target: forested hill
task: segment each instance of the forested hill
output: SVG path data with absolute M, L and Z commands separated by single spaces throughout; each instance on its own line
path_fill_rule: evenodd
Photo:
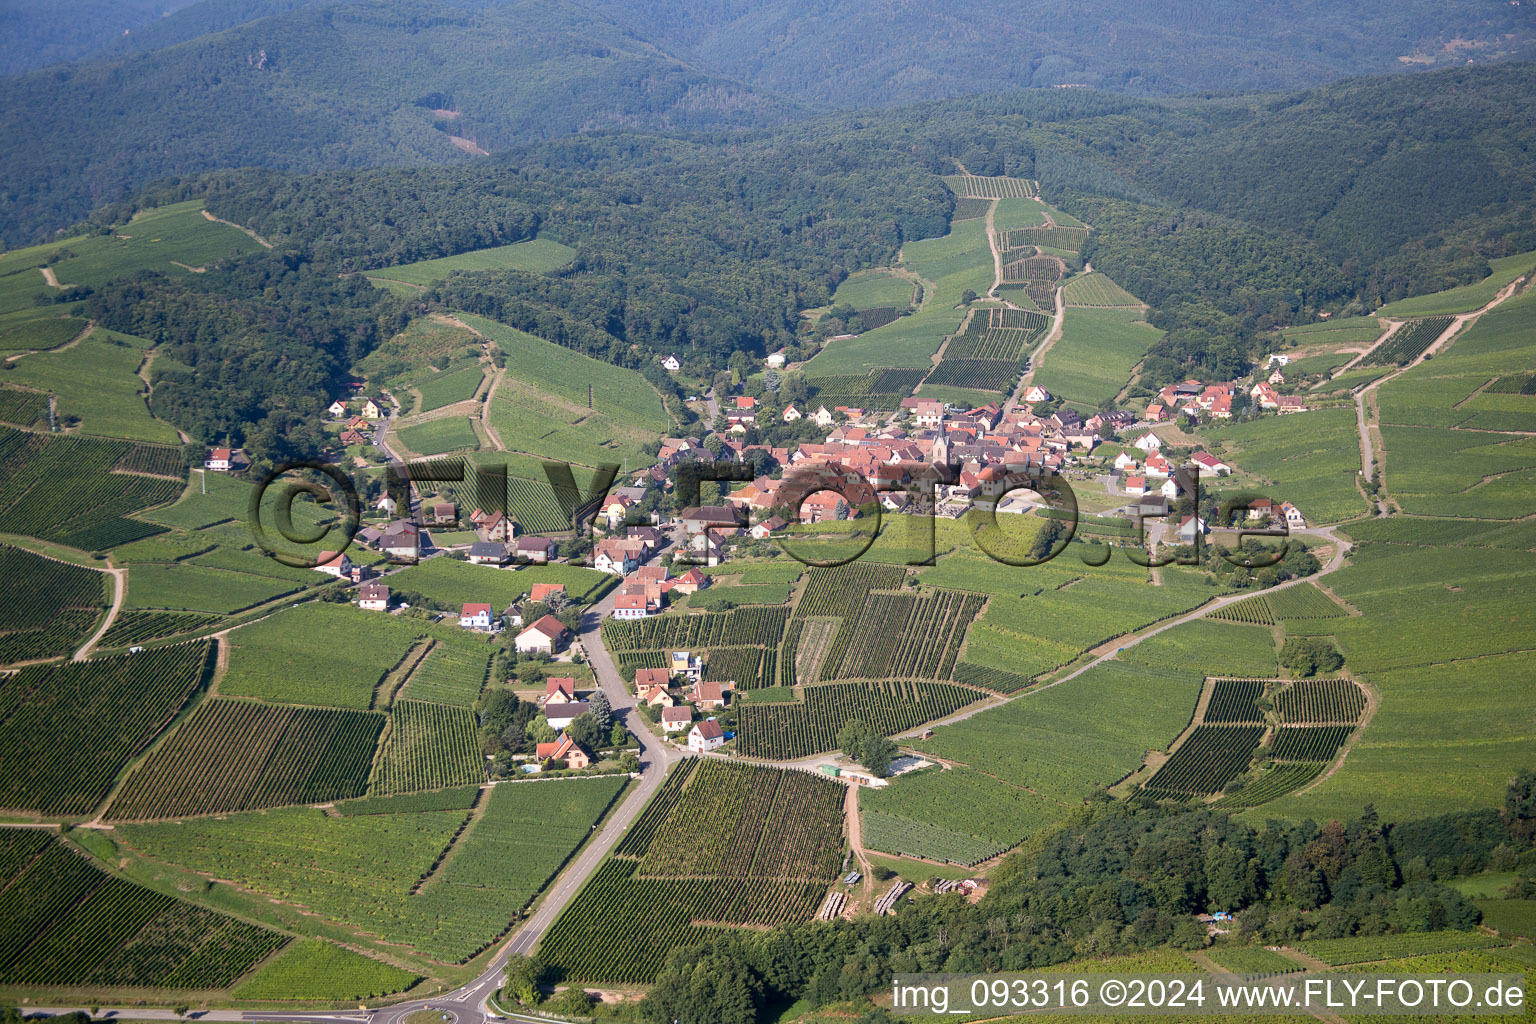
M 1093 4 L 1037 0 L 952 0 L 943 4 L 882 0 L 589 0 L 592 6 L 634 24 L 669 48 L 757 86 L 836 106 L 851 107 L 1033 87 L 1088 86 L 1145 95 L 1212 90 L 1287 90 L 1351 75 L 1446 66 L 1529 53 L 1536 34 L 1531 7 L 1502 0 L 1355 0 L 1351 3 L 1281 0 L 1236 5 L 1223 0 L 1099 0 Z
M 38 71 L 0 81 L 0 227 L 0 240 L 12 246 L 81 219 L 95 207 L 157 179 L 225 167 L 253 165 L 307 171 L 336 167 L 463 161 L 522 141 L 606 127 L 694 128 L 777 123 L 798 108 L 673 59 L 606 17 L 560 0 L 516 0 L 482 10 L 466 10 L 419 0 L 390 0 L 299 9 L 160 50 Z

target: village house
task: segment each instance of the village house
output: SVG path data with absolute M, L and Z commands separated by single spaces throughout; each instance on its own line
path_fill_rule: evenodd
M 641 686 L 637 693 L 638 700 L 645 705 L 667 708 L 676 706 L 677 702 L 665 686 L 652 685 Z
M 673 733 L 686 730 L 691 725 L 693 718 L 693 709 L 688 706 L 681 706 L 663 707 L 660 713 L 660 721 L 665 733 Z
M 342 432 L 340 436 L 340 441 L 343 446 L 366 445 L 371 443 L 370 439 L 363 434 L 355 430 L 348 429 Z
M 677 593 L 681 595 L 690 595 L 708 587 L 711 579 L 695 567 L 689 569 L 679 576 L 662 581 L 662 590 L 663 594 Z
M 750 531 L 751 537 L 756 540 L 765 540 L 775 532 L 783 529 L 788 525 L 783 517 L 775 515 L 754 525 Z
M 1274 514 L 1274 505 L 1270 498 L 1254 498 L 1249 501 L 1246 513 L 1246 518 L 1253 521 L 1266 519 Z
M 1023 401 L 1033 404 L 1036 403 L 1042 403 L 1051 401 L 1052 396 L 1050 392 L 1044 388 L 1037 385 L 1031 385 L 1025 389 L 1022 397 Z
M 555 543 L 546 537 L 523 536 L 517 539 L 512 549 L 516 557 L 533 563 L 542 564 L 548 563 L 554 556 L 555 550 Z
M 565 733 L 561 733 L 557 740 L 536 745 L 536 759 L 541 766 L 547 768 L 562 766 L 568 769 L 587 769 L 591 764 L 591 757 Z
M 714 533 L 733 533 L 741 526 L 737 511 L 729 505 L 692 507 L 684 510 L 680 515 L 686 534 L 691 537 L 702 535 L 707 532 Z
M 496 628 L 497 618 L 494 614 L 492 605 L 484 603 L 466 603 L 462 606 L 459 622 L 461 628 L 487 632 L 491 632 Z
M 604 539 L 594 547 L 593 567 L 599 571 L 615 575 L 624 576 L 635 571 L 639 564 L 637 553 L 629 546 L 615 539 Z
M 406 521 L 401 520 L 390 524 L 384 531 L 380 541 L 381 550 L 393 558 L 404 560 L 414 560 L 419 557 L 421 546 L 420 531 L 418 527 Z
M 690 730 L 687 743 L 688 749 L 693 753 L 702 754 L 716 749 L 724 744 L 725 740 L 723 730 L 717 722 L 710 720 L 698 723 Z
M 1126 477 L 1123 484 L 1123 488 L 1127 494 L 1135 496 L 1144 495 L 1147 491 L 1147 482 L 1145 477 L 1140 475 Z
M 534 603 L 549 603 L 551 597 L 557 594 L 563 597 L 567 594 L 564 584 L 556 583 L 534 583 L 530 589 L 529 600 Z
M 1205 520 L 1191 515 L 1186 515 L 1181 518 L 1177 534 L 1178 541 L 1182 544 L 1193 544 L 1199 536 L 1209 533 Z
M 615 597 L 615 602 L 612 614 L 613 619 L 630 620 L 646 618 L 653 612 L 653 605 L 644 594 L 620 594 Z
M 767 355 L 765 362 L 767 367 L 771 369 L 781 369 L 786 365 L 787 359 L 787 353 L 783 348 Z
M 213 448 L 208 451 L 204 461 L 204 469 L 212 471 L 223 472 L 230 471 L 232 464 L 233 450 L 229 448 Z
M 346 554 L 325 550 L 318 553 L 315 570 L 338 578 L 350 577 L 352 573 L 352 563 Z
M 692 656 L 689 651 L 673 651 L 670 656 L 669 669 L 672 676 L 685 676 L 691 681 L 698 681 L 702 672 L 702 659 L 696 656 Z
M 549 725 L 556 730 L 562 730 L 566 728 L 579 717 L 590 710 L 590 706 L 587 702 L 578 700 L 545 704 L 544 716 Z
M 637 503 L 628 497 L 621 495 L 614 495 L 609 497 L 600 509 L 600 513 L 606 520 L 610 529 L 618 528 L 625 520 L 630 510 Z
M 1124 472 L 1137 468 L 1138 464 L 1137 459 L 1128 452 L 1122 451 L 1116 458 L 1113 465 L 1115 470 Z
M 332 402 L 328 408 L 328 414 L 333 418 L 338 419 L 344 417 L 347 413 L 347 407 L 344 401 L 338 399 Z
M 1160 454 L 1149 455 L 1145 462 L 1145 473 L 1148 477 L 1165 478 L 1170 477 L 1172 470 L 1172 464 Z
M 816 424 L 824 429 L 830 427 L 834 421 L 834 414 L 824 405 L 820 405 L 811 418 Z
M 1164 422 L 1167 418 L 1167 411 L 1164 405 L 1157 403 L 1153 403 L 1148 406 L 1145 414 L 1145 418 L 1148 422 L 1155 423 Z
M 505 542 L 513 540 L 517 532 L 516 522 L 499 511 L 495 511 L 487 515 L 479 527 L 479 531 L 487 541 Z
M 687 699 L 694 704 L 701 710 L 719 709 L 724 707 L 726 703 L 725 691 L 719 682 L 701 681 L 694 684 L 687 693 Z
M 1225 476 L 1232 472 L 1231 466 L 1208 452 L 1198 452 L 1190 457 L 1190 462 L 1197 466 L 1202 474 L 1217 476 Z
M 1295 505 L 1287 501 L 1281 504 L 1281 512 L 1288 528 L 1297 529 L 1304 529 L 1307 525 L 1305 518 Z
M 359 591 L 358 607 L 362 610 L 369 611 L 387 611 L 390 604 L 390 587 L 381 583 L 367 583 L 362 585 Z
M 665 690 L 671 685 L 671 676 L 666 668 L 642 668 L 636 670 L 634 681 L 637 690 L 653 687 L 659 687 Z
M 387 407 L 382 401 L 371 398 L 365 398 L 362 403 L 360 411 L 363 418 L 374 420 L 385 417 L 387 413 Z
M 387 516 L 392 516 L 396 515 L 398 508 L 398 501 L 388 493 L 384 493 L 378 500 L 374 506 L 376 510 L 381 512 Z
M 783 422 L 787 423 L 791 423 L 803 418 L 802 414 L 792 402 L 785 407 L 781 415 Z
M 1276 410 L 1278 414 L 1283 415 L 1308 412 L 1309 408 L 1305 399 L 1299 396 L 1279 396 L 1276 403 Z
M 517 651 L 521 653 L 541 653 L 554 655 L 564 648 L 569 632 L 564 625 L 551 615 L 546 615 L 523 629 L 516 637 L 514 643 Z
M 486 541 L 478 541 L 470 545 L 468 553 L 468 560 L 474 564 L 503 566 L 511 559 L 505 544 Z
M 544 706 L 552 704 L 567 704 L 576 702 L 575 683 L 574 677 L 551 677 L 546 680 L 546 689 L 543 701 Z
M 439 502 L 428 506 L 426 511 L 430 525 L 441 526 L 456 526 L 458 522 L 458 508 L 455 502 Z
M 1163 441 L 1155 433 L 1149 432 L 1136 440 L 1133 444 L 1140 450 L 1148 453 L 1160 451 L 1163 446 Z
M 681 360 L 674 354 L 667 354 L 660 361 L 663 368 L 670 373 L 678 372 L 682 367 Z

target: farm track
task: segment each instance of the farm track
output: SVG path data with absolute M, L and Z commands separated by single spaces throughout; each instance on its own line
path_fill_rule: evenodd
M 200 212 L 205 219 L 211 222 L 220 223 L 234 228 L 245 234 L 264 248 L 273 249 L 273 244 L 257 234 L 253 230 L 238 224 L 217 217 L 204 208 Z
M 68 350 L 76 346 L 96 328 L 96 322 L 92 320 L 74 336 L 63 344 L 51 349 L 30 349 L 5 355 L 4 360 L 7 364 L 25 356 L 43 353 L 60 353 Z M 41 390 L 24 385 L 12 385 L 30 391 L 36 391 Z
M 102 570 L 112 576 L 114 583 L 114 597 L 105 617 L 94 633 L 87 639 L 70 659 L 75 662 L 82 662 L 88 659 L 99 641 L 111 627 L 120 613 L 126 598 L 127 580 L 127 570 L 114 567 Z
M 1066 309 L 1061 288 L 1055 290 L 1055 307 L 1053 324 L 1044 338 L 1029 357 L 1029 364 L 1014 391 L 1005 404 L 1004 412 L 1012 412 L 1020 405 L 1023 393 L 1031 384 L 1039 366 L 1048 352 L 1060 338 L 1063 331 Z

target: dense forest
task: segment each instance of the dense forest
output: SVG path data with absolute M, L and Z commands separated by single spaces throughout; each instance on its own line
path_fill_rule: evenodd
M 1398 825 L 1384 825 L 1368 805 L 1354 822 L 1269 823 L 1259 830 L 1204 808 L 1141 808 L 1110 800 L 1086 807 L 1074 821 L 993 871 L 991 889 L 977 905 L 956 894 L 903 904 L 894 916 L 792 926 L 761 934 L 741 930 L 673 955 L 641 1008 L 654 1024 L 749 1024 L 769 1017 L 766 1008 L 802 998 L 819 1005 L 879 992 L 894 973 L 975 973 L 1034 969 L 1081 956 L 1099 956 L 1160 947 L 1200 949 L 1210 940 L 1193 914 L 1221 910 L 1235 913 L 1237 938 L 1268 942 L 1474 927 L 1478 909 L 1444 881 L 1494 865 L 1528 879 L 1536 872 L 1536 773 L 1526 771 L 1510 784 L 1505 810 L 1463 813 Z

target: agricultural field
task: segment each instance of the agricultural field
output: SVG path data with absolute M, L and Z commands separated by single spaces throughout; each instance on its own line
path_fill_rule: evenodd
M 1490 276 L 1479 282 L 1428 295 L 1407 298 L 1385 305 L 1376 311 L 1376 315 L 1394 317 L 1414 317 L 1465 312 L 1477 309 L 1493 299 L 1499 290 L 1512 281 L 1536 267 L 1536 252 L 1527 252 L 1489 261 L 1491 270 Z
M 659 433 L 669 432 L 674 425 L 663 408 L 660 397 L 638 372 L 602 362 L 494 321 L 468 314 L 458 314 L 459 318 L 507 355 L 506 376 L 573 403 L 586 406 L 589 384 L 593 387 L 594 403 L 611 415 Z
M 479 439 L 469 418 L 462 416 L 446 416 L 438 419 L 400 428 L 397 432 L 400 443 L 410 451 L 423 456 L 430 456 L 480 448 Z
M 900 682 L 831 683 L 805 687 L 801 701 L 744 704 L 739 711 L 738 749 L 747 756 L 789 760 L 837 749 L 836 734 L 847 721 L 858 717 L 883 734 L 894 735 L 949 715 L 989 695 L 951 682 Z
M 641 983 L 654 979 L 669 951 L 709 934 L 695 920 L 716 925 L 769 925 L 810 919 L 838 870 L 841 858 L 844 786 L 804 772 L 747 766 L 708 760 L 681 764 L 647 806 L 626 837 L 559 916 L 540 944 L 539 955 L 562 970 L 567 981 Z
M 1207 619 L 1213 621 L 1232 622 L 1237 624 L 1272 626 L 1275 622 L 1274 614 L 1267 599 L 1268 595 L 1256 594 L 1251 597 L 1238 601 L 1209 613 Z
M 191 563 L 176 562 L 172 563 L 135 563 L 129 573 L 126 608 L 228 614 L 256 606 L 301 589 L 300 585 L 292 581 Z
M 1303 679 L 1286 686 L 1275 695 L 1275 708 L 1283 723 L 1301 725 L 1332 724 L 1356 724 L 1366 708 L 1366 695 L 1356 684 L 1346 679 Z
M 1348 614 L 1341 606 L 1316 587 L 1308 583 L 1283 589 L 1263 596 L 1273 616 L 1277 619 L 1289 622 L 1293 620 L 1342 618 Z
M 21 432 L 0 426 L 0 532 L 28 535 L 85 550 L 100 551 L 161 532 L 161 527 L 125 517 L 129 514 L 176 500 L 185 486 L 180 479 L 110 471 L 130 461 L 180 473 L 180 452 L 173 448 L 145 448 L 126 441 L 101 439 L 76 435 L 50 436 Z M 159 452 L 168 453 L 169 459 L 158 459 Z
M 1044 204 L 1034 199 L 1014 198 L 997 199 L 995 212 L 993 217 L 995 230 L 1001 232 L 1016 228 L 1038 227 L 1046 223 Z
M 845 279 L 834 294 L 831 305 L 850 305 L 859 310 L 874 308 L 909 307 L 912 303 L 914 295 L 913 282 L 897 274 L 880 269 L 857 272 Z
M 98 621 L 107 601 L 103 587 L 110 582 L 105 574 L 38 555 L 16 547 L 0 544 L 0 586 L 7 598 L 0 610 L 0 663 L 11 663 L 68 654 L 80 645 Z
M 1103 273 L 1092 272 L 1071 278 L 1063 286 L 1063 300 L 1068 307 L 1102 307 L 1141 306 L 1140 301 Z
M 237 228 L 204 218 L 201 200 L 195 200 L 140 212 L 113 234 L 67 239 L 62 250 L 75 254 L 52 265 L 60 283 L 99 287 L 111 279 L 128 276 L 141 269 L 173 275 L 190 273 L 232 256 L 258 250 L 258 244 Z M 10 255 L 24 257 L 25 249 Z
M 1265 687 L 1264 681 L 1260 679 L 1218 679 L 1213 681 L 1211 695 L 1202 720 L 1207 723 L 1224 724 L 1262 724 L 1264 717 L 1256 702 L 1263 694 Z
M 406 990 L 419 979 L 418 975 L 360 955 L 321 939 L 308 939 L 293 943 L 254 973 L 230 993 L 233 1000 L 276 1001 L 295 1000 L 353 1002 L 372 999 Z
M 1277 761 L 1314 762 L 1331 762 L 1353 731 L 1353 726 L 1293 726 L 1278 729 L 1269 755 Z
M 165 647 L 136 654 L 103 657 L 84 662 L 34 666 L 0 678 L 0 748 L 8 767 L 0 784 L 0 807 L 56 816 L 85 816 L 107 796 L 118 773 L 168 725 L 202 682 L 211 656 L 211 644 L 200 642 Z
M 1038 191 L 1035 181 L 1027 179 L 1003 176 L 983 176 L 964 174 L 944 176 L 944 181 L 955 195 L 962 198 L 1005 199 L 1027 199 L 1035 196 Z
M 577 251 L 552 239 L 537 238 L 505 245 L 462 253 L 456 255 L 366 271 L 364 276 L 374 281 L 399 282 L 423 287 L 445 279 L 455 271 L 519 270 L 535 273 L 547 273 L 566 265 L 575 257 Z
M 1271 632 L 1227 623 L 1197 620 L 1168 630 L 1129 649 L 1119 656 L 1129 662 L 1174 670 L 1198 665 L 1209 675 L 1260 677 L 1278 676 L 1277 654 Z
M 438 641 L 412 673 L 399 695 L 402 699 L 468 707 L 473 705 L 488 681 L 492 651 L 482 644 L 471 641 L 460 643 Z
M 244 519 L 248 512 L 252 485 L 245 480 L 222 473 L 199 472 L 194 474 L 193 485 L 183 497 L 168 507 L 155 509 L 142 514 L 141 518 L 166 526 L 189 530 L 194 530 L 235 519 Z M 299 505 L 295 503 L 297 517 Z
M 154 418 L 144 396 L 145 383 L 136 375 L 150 342 L 98 328 L 66 350 L 28 355 L 6 366 L 5 379 L 19 385 L 56 394 L 58 415 L 78 417 L 82 433 L 175 444 L 178 434 L 170 424 Z
M 437 802 L 459 804 L 458 808 L 352 814 L 333 817 L 308 807 L 160 824 L 121 825 L 117 831 L 122 843 L 151 857 L 239 883 L 270 898 L 302 904 L 322 918 L 406 946 L 442 963 L 464 962 L 499 937 L 575 851 L 628 782 L 625 778 L 605 778 L 507 783 L 484 792 L 484 810 L 464 829 L 468 816 L 460 799 Z M 417 797 L 386 798 L 398 804 L 430 802 Z
M 1102 309 L 1085 308 L 1068 311 L 1061 336 L 1036 369 L 1033 382 L 1069 402 L 1093 409 L 1117 395 L 1129 380 L 1132 370 L 1163 332 L 1145 322 L 1144 313 L 1138 309 Z
M 923 368 L 875 368 L 866 373 L 819 377 L 807 381 L 812 402 L 833 407 L 837 405 L 852 405 L 868 409 L 896 409 L 901 399 L 907 397 L 928 372 L 926 364 Z
M 471 400 L 479 388 L 484 378 L 484 368 L 476 361 L 463 366 L 452 366 L 440 373 L 423 375 L 416 378 L 414 389 L 420 395 L 414 413 L 427 413 L 450 405 Z
M 783 607 L 745 606 L 726 612 L 691 615 L 664 615 L 635 620 L 606 619 L 601 627 L 604 644 L 614 651 L 687 649 L 750 645 L 776 646 L 782 638 L 790 609 Z
M 1169 759 L 1158 769 L 1145 785 L 1144 792 L 1155 797 L 1172 796 L 1185 798 L 1216 793 L 1246 770 L 1257 750 L 1263 727 L 1256 725 L 1209 726 L 1201 725 L 1195 727 Z
M 815 385 L 815 378 L 843 375 L 864 375 L 872 369 L 890 367 L 928 367 L 943 338 L 956 330 L 965 313 L 959 305 L 962 294 L 967 288 L 983 294 L 992 286 L 992 254 L 982 219 L 954 222 L 948 235 L 905 243 L 902 248 L 902 264 L 929 283 L 922 308 L 912 315 L 854 337 L 830 342 L 804 368 L 809 383 Z
M 354 606 L 312 601 L 281 610 L 235 630 L 227 636 L 231 647 L 228 670 L 220 684 L 220 693 L 278 702 L 366 710 L 375 706 L 375 688 L 417 640 L 425 636 L 463 637 L 456 625 L 435 625 L 423 621 L 360 611 Z
M 125 647 L 173 637 L 207 628 L 221 621 L 223 617 L 215 614 L 181 612 L 125 611 L 121 612 L 98 643 L 98 647 L 108 649 Z
M 480 566 L 449 558 L 434 558 L 403 570 L 390 577 L 393 589 L 417 592 L 433 600 L 452 605 L 468 602 L 490 602 L 498 612 L 529 593 L 536 583 L 563 584 L 568 595 L 574 602 L 585 603 L 599 600 L 617 581 L 614 576 L 596 570 L 566 565 L 531 565 L 510 569 Z
M 845 618 L 819 668 L 823 679 L 917 679 L 940 680 L 949 678 L 967 629 L 981 608 L 983 599 L 978 595 L 946 591 L 867 594 L 858 618 Z
M 111 804 L 106 816 L 113 821 L 162 819 L 226 813 L 302 803 L 317 803 L 363 795 L 384 717 L 374 713 L 269 705 L 220 697 L 205 702 L 134 771 Z
M 656 438 L 657 430 L 650 424 L 616 413 L 594 396 L 594 408 L 588 408 L 584 395 L 578 402 L 508 377 L 502 381 L 486 411 L 489 423 L 507 448 L 532 455 L 587 466 L 609 463 L 626 464 L 631 471 L 654 465 L 655 459 L 642 449 Z
M 7 352 L 32 351 L 45 351 L 59 347 L 74 338 L 89 326 L 89 322 L 75 317 L 42 314 L 40 318 L 24 322 L 18 325 L 0 328 L 0 351 Z
M 1212 806 L 1222 809 L 1235 810 L 1259 806 L 1305 786 L 1320 774 L 1328 766 L 1323 762 L 1286 762 L 1274 764 L 1258 773 L 1256 778 L 1228 784 L 1223 797 Z
M 51 987 L 151 988 L 201 990 L 228 988 L 253 967 L 289 942 L 286 936 L 150 890 L 107 873 L 46 831 L 0 828 L 0 863 L 6 867 L 0 886 L 0 984 Z
M 1170 672 L 1111 662 L 1097 667 L 1066 684 L 1022 696 L 956 724 L 937 728 L 932 739 L 912 742 L 919 751 L 959 763 L 1035 791 L 1049 799 L 1075 802 L 1096 787 L 1107 787 L 1137 768 L 1148 750 L 1165 749 L 1189 723 L 1203 682 L 1199 674 Z
M 1362 358 L 1359 366 L 1394 365 L 1406 365 L 1423 353 L 1453 323 L 1454 317 L 1441 316 L 1407 321 L 1385 342 Z
M 398 700 L 391 709 L 387 735 L 378 756 L 369 785 L 370 793 L 384 795 L 460 786 L 485 781 L 485 759 L 478 747 L 478 721 L 471 709 L 413 700 Z
M 1306 414 L 1265 418 L 1247 423 L 1212 423 L 1199 430 L 1218 456 L 1238 464 L 1257 477 L 1272 499 L 1293 501 L 1311 524 L 1335 522 L 1367 512 L 1367 505 L 1355 487 L 1354 478 L 1361 466 L 1354 409 L 1350 408 L 1315 410 Z
M 1296 944 L 1297 948 L 1331 966 L 1338 967 L 1429 954 L 1484 949 L 1504 944 L 1500 939 L 1475 931 L 1448 931 L 1444 931 L 1333 939 L 1304 940 Z
M 1208 952 L 1212 960 L 1229 972 L 1242 975 L 1259 975 L 1296 972 L 1304 969 L 1302 964 L 1282 954 L 1257 946 L 1232 946 L 1213 949 Z
M 1068 808 L 973 770 L 931 768 L 894 778 L 888 788 L 861 790 L 859 798 L 864 846 L 900 855 L 969 866 L 990 858 L 1014 846 L 1034 832 L 1063 818 Z

